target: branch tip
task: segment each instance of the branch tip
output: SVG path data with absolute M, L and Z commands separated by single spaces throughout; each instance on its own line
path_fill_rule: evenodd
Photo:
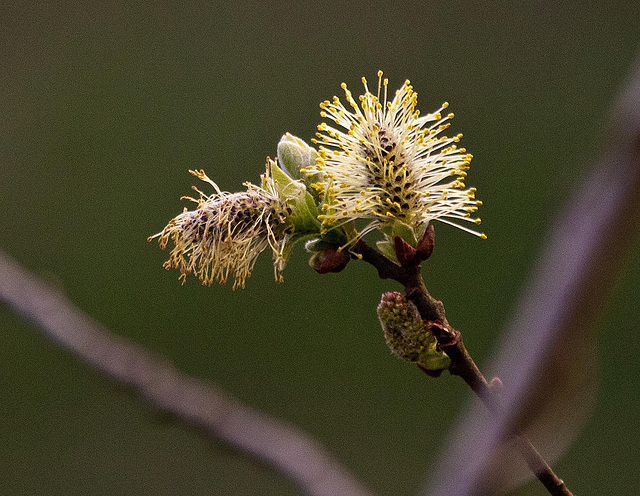
M 399 262 L 402 267 L 409 267 L 414 266 L 418 263 L 416 257 L 416 249 L 410 245 L 400 236 L 395 236 L 394 238 L 395 252 Z
M 435 241 L 435 232 L 433 224 L 430 224 L 427 228 L 422 238 L 418 244 L 416 248 L 416 261 L 420 263 L 429 259 L 433 252 Z

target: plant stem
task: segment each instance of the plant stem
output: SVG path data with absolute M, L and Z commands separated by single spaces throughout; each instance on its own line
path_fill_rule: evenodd
M 269 466 L 298 485 L 302 492 L 311 496 L 373 496 L 372 492 L 349 471 L 322 445 L 308 434 L 284 421 L 242 403 L 211 382 L 189 376 L 176 368 L 163 357 L 109 330 L 77 308 L 64 294 L 60 288 L 52 286 L 29 271 L 8 255 L 0 251 L 0 310 L 3 303 L 36 324 L 44 334 L 88 365 L 116 383 L 133 388 L 153 409 L 171 416 L 182 423 L 196 428 L 206 436 L 223 442 L 232 448 Z
M 361 255 L 362 259 L 376 268 L 380 277 L 393 279 L 403 285 L 408 299 L 415 304 L 421 316 L 433 333 L 442 349 L 451 359 L 450 373 L 461 377 L 491 412 L 496 413 L 500 408 L 495 392 L 479 369 L 463 343 L 461 333 L 451 327 L 446 319 L 444 305 L 429 294 L 421 274 L 421 264 L 398 265 L 361 240 L 352 250 Z M 556 474 L 525 435 L 516 433 L 517 446 L 527 465 L 552 496 L 573 496 L 573 494 Z

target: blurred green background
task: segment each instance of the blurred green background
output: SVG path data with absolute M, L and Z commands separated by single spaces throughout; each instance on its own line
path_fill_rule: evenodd
M 310 269 L 302 246 L 296 248 L 281 285 L 274 285 L 269 254 L 262 256 L 244 291 L 219 286 L 203 287 L 193 277 L 181 288 L 177 272 L 161 269 L 167 254 L 145 240 L 184 208 L 179 199 L 195 182 L 186 169 L 203 168 L 224 190 L 238 190 L 245 179 L 255 181 L 284 131 L 310 140 L 319 121 L 318 102 L 339 93 L 342 80 L 358 95 L 363 74 L 371 81 L 382 68 L 395 88 L 409 77 L 419 94 L 419 107 L 425 114 L 447 100 L 456 114 L 451 132 L 464 132 L 463 144 L 475 156 L 467 183 L 477 187 L 487 242 L 438 224 L 436 251 L 424 274 L 431 292 L 445 302 L 450 322 L 464 332 L 466 344 L 479 361 L 488 356 L 534 261 L 549 221 L 598 152 L 609 106 L 640 46 L 640 6 L 635 2 L 566 3 L 550 2 L 258 2 L 119 2 L 3 2 L 0 17 L 0 209 L 1 248 L 62 288 L 77 305 L 116 332 L 161 353 L 187 373 L 215 381 L 242 400 L 311 432 L 378 494 L 412 495 L 422 486 L 456 414 L 470 395 L 462 381 L 447 375 L 434 381 L 389 355 L 374 313 L 381 291 L 399 289 L 394 283 L 378 280 L 370 267 L 353 262 L 343 274 L 320 276 Z M 0 306 L 0 494 L 95 495 L 184 494 L 295 495 L 299 490 L 278 474 L 149 410 L 133 393 L 111 383 L 44 338 L 36 328 Z M 638 483 L 640 345 L 635 332 L 640 318 L 640 251 L 635 250 L 600 328 L 600 390 L 592 421 L 556 469 L 577 494 L 631 494 Z M 517 494 L 544 495 L 537 483 L 530 483 Z

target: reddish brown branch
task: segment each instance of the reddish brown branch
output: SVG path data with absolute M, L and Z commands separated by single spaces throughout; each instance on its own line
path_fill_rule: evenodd
M 398 265 L 361 240 L 353 250 L 362 255 L 363 260 L 374 266 L 381 278 L 391 278 L 404 286 L 407 296 L 416 306 L 422 318 L 433 333 L 442 349 L 451 359 L 450 373 L 461 377 L 486 406 L 489 411 L 496 413 L 500 407 L 495 393 L 465 347 L 461 333 L 451 327 L 447 321 L 443 304 L 430 295 L 421 276 L 421 265 L 417 260 L 413 263 L 408 263 L 409 257 L 403 256 L 404 265 Z M 528 466 L 552 496 L 573 496 L 562 480 L 554 472 L 537 450 L 525 436 L 519 434 L 516 438 L 518 448 Z M 396 248 L 404 253 L 406 249 L 401 242 L 396 242 Z M 431 245 L 429 252 L 433 249 Z M 428 371 L 422 370 L 430 375 Z

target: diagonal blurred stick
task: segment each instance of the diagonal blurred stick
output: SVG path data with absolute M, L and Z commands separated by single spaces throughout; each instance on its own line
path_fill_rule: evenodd
M 525 290 L 511 323 L 507 328 L 503 342 L 492 369 L 506 384 L 500 395 L 504 408 L 492 419 L 483 423 L 478 420 L 484 416 L 475 406 L 467 413 L 432 479 L 431 489 L 426 493 L 432 496 L 449 495 L 462 496 L 482 494 L 499 494 L 515 483 L 505 471 L 508 450 L 501 453 L 501 441 L 515 431 L 536 431 L 547 444 L 555 443 L 551 450 L 556 457 L 567 447 L 585 419 L 585 410 L 579 403 L 590 402 L 596 364 L 589 350 L 595 340 L 592 333 L 598 317 L 606 307 L 607 297 L 637 236 L 640 225 L 640 58 L 614 106 L 609 138 L 600 158 L 554 223 L 531 282 Z M 563 428 L 571 431 L 567 437 L 553 439 Z
M 16 311 L 33 321 L 53 340 L 114 381 L 135 388 L 153 407 L 170 414 L 185 423 L 200 428 L 213 437 L 244 453 L 250 454 L 291 479 L 308 494 L 315 496 L 367 496 L 372 493 L 336 461 L 321 444 L 300 430 L 243 404 L 213 384 L 184 374 L 162 357 L 124 338 L 115 335 L 74 306 L 60 291 L 48 285 L 0 251 L 0 299 Z

